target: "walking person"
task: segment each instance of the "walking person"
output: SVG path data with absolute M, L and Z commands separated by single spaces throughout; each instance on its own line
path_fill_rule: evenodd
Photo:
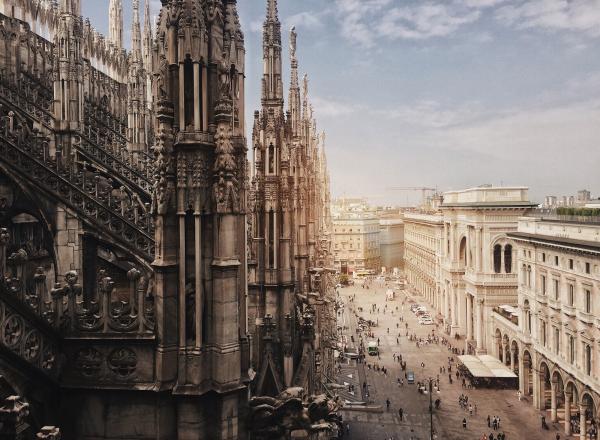
M 398 413 L 400 420 L 401 421 L 403 421 L 403 408 L 399 408 Z
M 467 422 L 466 418 L 463 418 L 462 425 L 464 430 L 465 428 L 466 430 L 467 424 Z
M 491 426 L 490 414 L 489 416 L 488 414 L 487 419 L 487 425 L 489 429 Z

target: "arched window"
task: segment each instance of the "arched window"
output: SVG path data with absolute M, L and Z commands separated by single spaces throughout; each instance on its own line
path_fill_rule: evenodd
M 502 246 L 498 244 L 494 246 L 493 258 L 494 270 L 495 273 L 500 273 L 501 271 L 501 266 Z
M 505 246 L 504 251 L 504 259 L 505 273 L 511 273 L 512 271 L 512 245 L 509 244 Z

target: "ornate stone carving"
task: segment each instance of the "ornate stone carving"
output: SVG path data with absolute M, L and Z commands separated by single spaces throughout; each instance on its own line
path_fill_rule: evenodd
M 2 336 L 3 342 L 8 348 L 15 349 L 21 341 L 24 332 L 24 328 L 23 321 L 21 317 L 16 315 L 9 315 L 4 322 L 2 326 Z
M 128 378 L 136 371 L 137 365 L 137 356 L 135 352 L 128 348 L 124 347 L 113 350 L 109 355 L 107 359 L 107 363 L 110 370 L 116 375 L 121 378 Z
M 88 347 L 78 351 L 75 356 L 75 368 L 79 374 L 87 378 L 98 377 L 102 369 L 103 355 L 99 351 L 92 347 Z
M 214 174 L 213 193 L 217 212 L 222 214 L 229 213 L 236 213 L 240 211 L 239 183 L 237 175 L 237 170 L 235 158 L 235 150 L 232 141 L 232 132 L 230 126 L 222 122 L 218 127 L 218 131 L 215 137 L 216 147 L 215 152 L 216 156 L 214 168 Z
M 169 134 L 162 130 L 157 134 L 155 145 L 153 149 L 156 160 L 155 169 L 155 178 L 153 190 L 152 207 L 152 213 L 159 215 L 166 215 L 173 191 L 173 189 L 168 181 L 168 175 L 172 173 L 172 148 L 170 144 Z

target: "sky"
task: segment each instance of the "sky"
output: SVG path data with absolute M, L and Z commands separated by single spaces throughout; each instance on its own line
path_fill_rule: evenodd
M 600 196 L 600 0 L 278 0 L 283 32 L 285 87 L 289 85 L 288 30 L 293 25 L 297 28 L 300 71 L 309 75 L 309 93 L 314 106 L 319 130 L 325 130 L 333 196 L 363 196 L 375 203 L 416 203 L 422 193 L 394 191 L 390 187 L 434 187 L 442 191 L 468 188 L 483 184 L 528 186 L 531 200 L 542 203 L 544 195 L 570 195 L 585 187 Z M 260 108 L 260 94 L 262 29 L 266 0 L 237 0 L 246 42 L 246 121 L 251 123 L 253 110 Z M 108 32 L 108 0 L 82 0 L 82 11 L 102 33 Z M 125 12 L 125 39 L 129 41 L 131 0 L 123 0 Z M 157 13 L 161 2 L 152 0 L 153 13 Z

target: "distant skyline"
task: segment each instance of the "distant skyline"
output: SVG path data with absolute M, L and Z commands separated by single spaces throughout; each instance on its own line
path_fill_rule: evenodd
M 278 0 L 283 33 L 285 84 L 289 84 L 288 31 L 293 24 L 297 28 L 300 71 L 309 73 L 311 98 L 320 130 L 327 131 L 327 152 L 334 196 L 369 196 L 373 203 L 406 203 L 406 195 L 385 190 L 393 186 L 432 186 L 441 190 L 460 189 L 486 184 L 529 186 L 532 200 L 541 203 L 545 195 L 570 195 L 586 187 L 594 197 L 600 196 L 600 58 L 596 55 L 600 36 L 600 0 Z M 238 5 L 246 40 L 246 121 L 251 124 L 253 110 L 260 108 L 260 94 L 262 29 L 266 0 L 239 0 Z M 82 0 L 83 13 L 101 33 L 108 33 L 108 0 Z M 124 0 L 124 40 L 130 42 L 131 0 Z M 151 0 L 154 15 L 160 7 L 160 0 Z M 419 191 L 409 198 L 411 204 L 420 199 Z

